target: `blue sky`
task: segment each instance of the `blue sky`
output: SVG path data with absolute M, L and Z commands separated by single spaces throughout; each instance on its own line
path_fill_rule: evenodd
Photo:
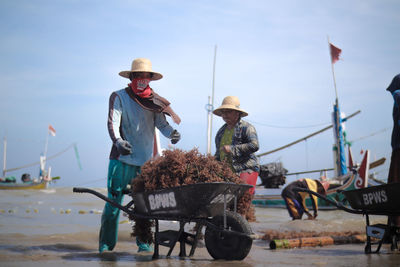
M 49 123 L 57 130 L 57 136 L 49 138 L 48 155 L 54 155 L 76 141 L 83 169 L 78 168 L 73 149 L 48 162 L 54 175 L 62 176 L 55 186 L 76 186 L 105 187 L 110 143 L 106 126 L 108 98 L 112 91 L 125 87 L 128 81 L 117 74 L 122 70 L 128 70 L 133 59 L 139 57 L 151 58 L 154 70 L 164 74 L 164 79 L 150 83 L 155 91 L 168 99 L 183 121 L 179 126 L 173 125 L 182 133 L 182 140 L 174 147 L 186 150 L 196 147 L 205 154 L 207 145 L 207 114 L 205 109 L 212 87 L 214 48 L 217 44 L 215 91 L 214 106 L 218 106 L 226 95 L 237 95 L 241 101 L 241 107 L 249 113 L 248 119 L 258 130 L 261 153 L 286 144 L 329 125 L 335 96 L 327 38 L 342 50 L 341 60 L 334 65 L 340 107 L 347 115 L 361 109 L 361 113 L 348 121 L 346 127 L 349 140 L 354 140 L 352 148 L 356 160 L 361 161 L 360 149 L 371 149 L 371 159 L 388 158 L 385 165 L 375 169 L 378 178 L 386 179 L 391 152 L 390 141 L 393 101 L 386 89 L 394 75 L 400 73 L 400 18 L 398 14 L 400 2 L 395 0 L 371 1 L 193 1 L 0 1 L 0 134 L 7 137 L 7 167 L 12 168 L 36 161 L 43 150 Z M 333 131 L 326 132 L 285 150 L 262 158 L 261 163 L 280 160 L 290 172 L 332 167 Z M 18 177 L 26 171 L 35 177 L 39 166 L 8 174 Z M 214 116 L 212 139 L 222 123 L 222 119 Z M 163 146 L 168 147 L 167 139 L 162 139 Z

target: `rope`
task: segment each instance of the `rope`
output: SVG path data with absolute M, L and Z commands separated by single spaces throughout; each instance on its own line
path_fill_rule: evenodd
M 311 128 L 319 126 L 321 126 L 329 124 L 330 123 L 323 123 L 311 125 L 301 126 L 281 126 L 268 124 L 256 122 L 248 119 L 245 119 L 251 123 L 258 125 L 259 125 L 272 128 L 277 128 L 292 129 L 307 128 Z
M 37 165 L 40 165 L 40 161 L 35 162 L 18 167 L 4 170 L 6 171 L 4 172 L 9 172 L 25 168 Z M 72 147 L 76 146 L 76 143 L 73 143 L 65 149 L 60 152 L 57 153 L 47 158 L 46 160 L 49 160 L 59 156 L 67 151 Z M 78 157 L 78 161 L 79 163 L 79 159 Z M 80 164 L 79 165 L 80 167 Z

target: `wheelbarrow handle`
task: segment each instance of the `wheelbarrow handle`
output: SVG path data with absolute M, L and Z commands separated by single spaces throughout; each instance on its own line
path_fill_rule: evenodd
M 87 193 L 91 191 L 94 191 L 86 188 L 74 187 L 73 190 L 74 193 Z
M 89 193 L 94 195 L 100 198 L 109 203 L 115 207 L 129 214 L 130 213 L 132 213 L 132 211 L 133 210 L 129 209 L 130 204 L 126 205 L 128 206 L 123 206 L 118 203 L 115 202 L 109 198 L 102 194 L 94 190 L 86 188 L 82 188 L 74 187 L 73 190 L 73 192 L 78 193 Z

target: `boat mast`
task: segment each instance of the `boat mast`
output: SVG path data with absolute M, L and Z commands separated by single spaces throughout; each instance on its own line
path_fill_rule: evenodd
M 217 46 L 215 45 L 214 55 L 213 68 L 212 90 L 212 97 L 208 96 L 208 100 L 207 109 L 206 107 L 208 114 L 208 121 L 207 126 L 208 124 L 207 131 L 207 154 L 211 154 L 211 148 L 212 128 L 212 116 L 213 116 L 212 112 L 214 108 L 214 94 L 215 76 L 216 56 L 217 50 Z
M 335 101 L 333 115 L 334 132 L 335 142 L 334 149 L 333 154 L 334 152 L 334 158 L 335 176 L 341 176 L 347 173 L 346 160 L 344 150 L 343 133 L 342 120 L 340 112 L 338 97 L 336 82 L 334 70 L 334 64 L 336 60 L 337 60 L 339 55 L 337 55 L 337 59 L 336 58 L 334 62 L 334 57 L 331 44 L 328 35 L 328 44 L 330 52 L 331 58 L 331 66 L 333 78 L 335 93 Z
M 3 143 L 3 169 L 2 176 L 5 177 L 6 175 L 6 157 L 7 143 L 6 136 L 4 136 Z
M 48 142 L 49 136 L 50 134 L 48 130 L 46 137 L 45 145 L 44 150 L 43 156 L 40 156 L 40 164 L 39 177 L 45 176 L 46 175 L 45 170 L 46 162 L 46 158 L 48 146 Z

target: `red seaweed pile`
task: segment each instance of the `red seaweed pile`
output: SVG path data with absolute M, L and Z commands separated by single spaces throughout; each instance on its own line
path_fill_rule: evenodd
M 229 182 L 241 184 L 245 183 L 231 169 L 226 163 L 217 161 L 212 155 L 201 155 L 196 148 L 186 152 L 180 149 L 168 150 L 164 151 L 163 155 L 155 159 L 146 162 L 142 167 L 141 172 L 132 182 L 132 188 L 133 194 L 136 192 L 150 191 L 190 184 L 214 182 Z M 136 219 L 133 228 L 132 236 L 137 236 L 142 242 L 149 243 L 153 243 L 153 236 L 151 231 L 152 221 L 145 219 Z M 255 221 L 254 207 L 250 204 L 253 197 L 248 191 L 243 196 L 238 199 L 237 212 L 245 216 L 248 221 Z M 134 220 L 134 218 L 129 219 Z

